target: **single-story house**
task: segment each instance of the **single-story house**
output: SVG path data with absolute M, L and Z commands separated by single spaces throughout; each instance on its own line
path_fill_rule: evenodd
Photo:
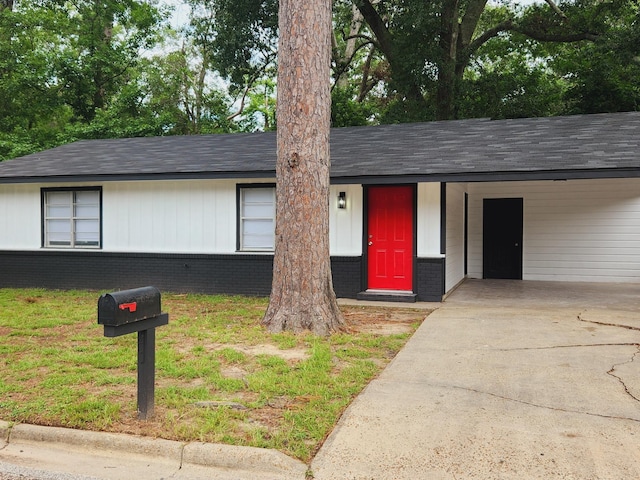
M 439 301 L 465 278 L 489 278 L 640 283 L 640 112 L 623 113 L 507 120 L 482 119 L 333 129 L 331 133 L 331 171 L 330 238 L 334 284 L 338 297 Z M 37 287 L 115 289 L 151 284 L 167 291 L 269 295 L 272 274 L 276 143 L 275 132 L 264 133 L 94 140 L 81 141 L 0 163 L 0 287 Z

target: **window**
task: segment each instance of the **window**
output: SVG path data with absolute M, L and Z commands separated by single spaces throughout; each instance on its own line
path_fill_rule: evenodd
M 48 247 L 71 248 L 101 248 L 101 189 L 94 189 L 62 190 L 43 190 L 43 246 Z
M 270 251 L 274 250 L 275 234 L 275 188 L 271 186 L 266 187 L 262 186 L 258 187 L 239 187 L 239 249 L 251 251 Z

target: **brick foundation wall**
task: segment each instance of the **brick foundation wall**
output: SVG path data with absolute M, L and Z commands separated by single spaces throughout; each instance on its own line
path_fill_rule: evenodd
M 417 301 L 441 302 L 444 292 L 444 280 L 445 258 L 417 258 L 417 264 L 416 287 L 414 291 L 417 295 Z
M 226 255 L 163 254 L 61 251 L 30 251 L 26 252 L 0 251 L 0 287 L 28 288 L 33 287 L 60 289 L 81 289 L 112 290 L 132 288 L 151 284 L 162 291 L 204 293 L 238 294 L 260 296 L 268 296 L 270 292 L 273 263 L 273 255 L 252 255 L 248 254 Z M 354 298 L 361 285 L 361 257 L 333 257 L 332 264 L 335 291 L 339 297 Z
M 268 296 L 271 288 L 273 257 L 269 255 L 233 254 L 220 255 L 127 253 L 72 251 L 43 251 L 0 251 L 0 288 L 22 288 L 37 287 L 59 289 L 91 289 L 107 291 L 153 285 L 162 291 L 179 292 L 232 294 Z M 353 298 L 364 289 L 362 257 L 332 257 L 332 271 L 335 291 L 338 297 Z M 418 301 L 440 301 L 443 295 L 444 275 L 444 259 L 430 259 L 418 258 L 417 263 L 417 286 L 415 290 Z

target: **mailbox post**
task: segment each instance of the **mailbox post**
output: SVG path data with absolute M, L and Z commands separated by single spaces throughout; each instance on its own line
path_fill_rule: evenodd
M 104 294 L 98 299 L 98 324 L 104 325 L 104 337 L 115 337 L 136 332 L 138 333 L 138 419 L 145 420 L 151 418 L 154 411 L 155 385 L 155 328 L 164 325 L 168 324 L 168 313 L 161 313 L 161 293 L 156 287 L 142 287 L 140 288 Z

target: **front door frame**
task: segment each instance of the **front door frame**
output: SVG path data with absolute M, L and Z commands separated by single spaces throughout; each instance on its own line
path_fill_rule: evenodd
M 416 293 L 417 279 L 417 184 L 413 183 L 404 183 L 400 184 L 379 184 L 363 185 L 363 223 L 362 246 L 363 255 L 362 270 L 362 291 L 368 290 L 368 278 L 369 250 L 368 246 L 369 216 L 369 187 L 411 187 L 412 193 L 412 235 L 413 239 L 412 246 L 412 293 Z

